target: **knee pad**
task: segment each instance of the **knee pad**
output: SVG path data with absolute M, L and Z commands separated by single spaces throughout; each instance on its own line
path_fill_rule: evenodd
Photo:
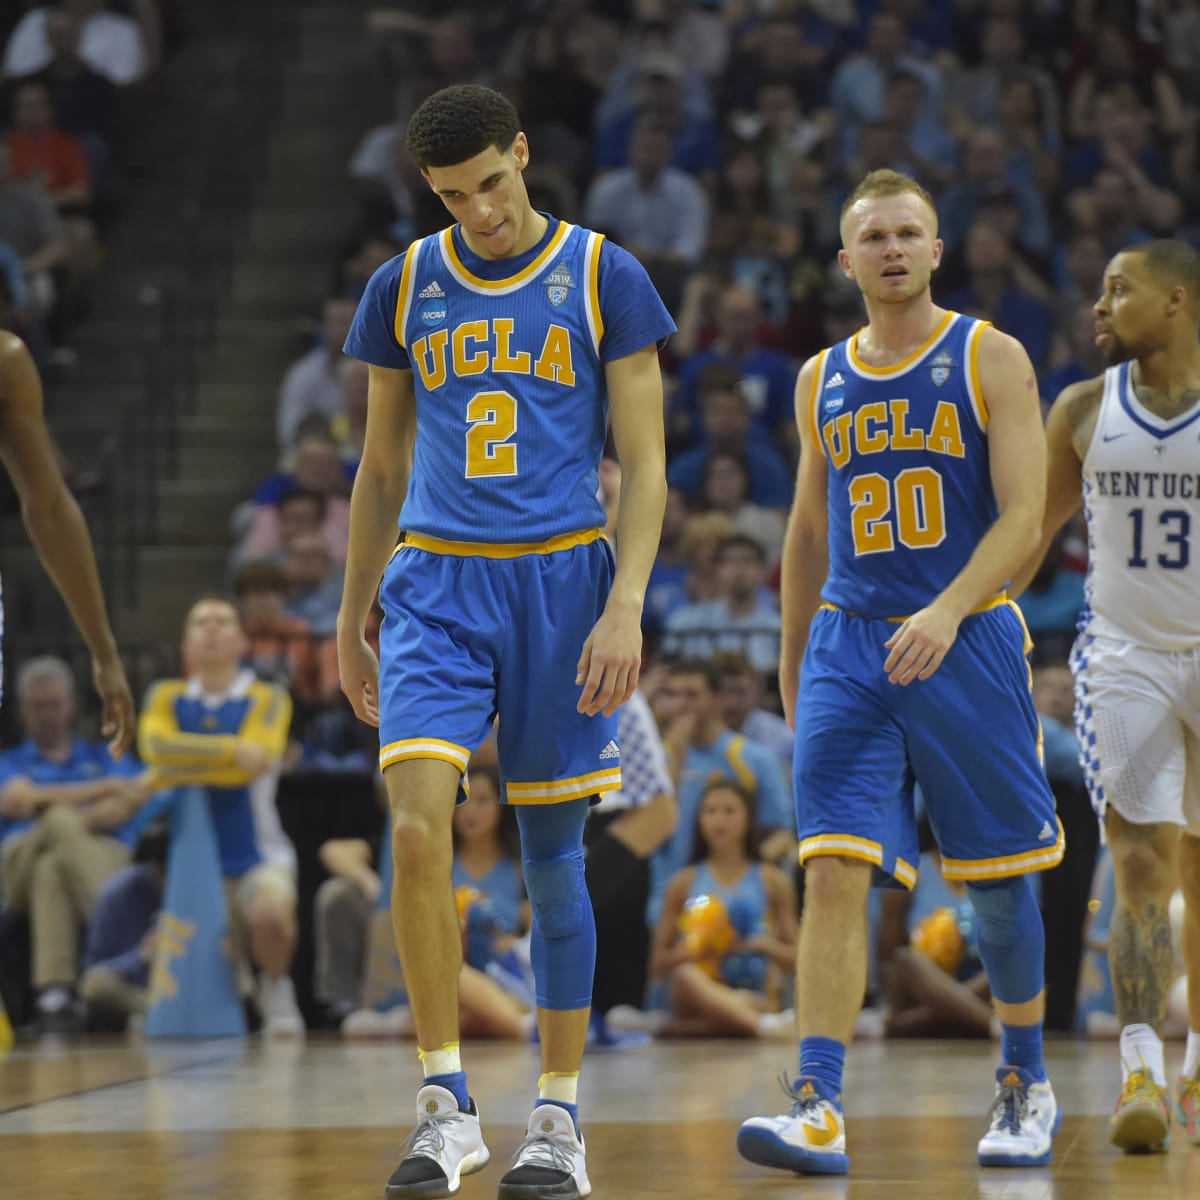
M 1043 924 L 1029 879 L 1025 876 L 1017 876 L 983 885 L 967 883 L 967 888 L 978 924 L 978 948 L 995 999 L 1008 1004 L 1024 1003 L 1039 995 L 1044 985 L 1045 940 Z
M 584 909 L 591 907 L 586 885 L 583 852 L 574 849 L 550 858 L 526 859 L 523 863 L 525 884 L 538 931 L 547 939 L 569 938 L 581 932 L 584 926 Z
M 1013 877 L 983 885 L 968 883 L 966 889 L 977 919 L 980 939 L 999 947 L 1011 945 L 1017 938 L 1019 929 L 1018 914 L 1020 891 L 1030 889 L 1026 877 Z

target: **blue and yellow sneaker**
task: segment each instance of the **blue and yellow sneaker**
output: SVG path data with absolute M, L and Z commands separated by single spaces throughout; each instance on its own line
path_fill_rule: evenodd
M 1110 1120 L 1110 1141 L 1127 1153 L 1148 1153 L 1165 1149 L 1169 1138 L 1170 1114 L 1166 1089 L 1158 1085 L 1145 1070 L 1132 1071 L 1126 1080 L 1114 1114 Z
M 1188 1079 L 1181 1076 L 1178 1081 L 1175 1108 L 1175 1116 L 1191 1144 L 1200 1146 L 1200 1079 Z
M 738 1152 L 746 1159 L 757 1164 L 807 1174 L 847 1174 L 850 1162 L 845 1151 L 845 1123 L 839 1094 L 831 1097 L 820 1082 L 810 1077 L 801 1076 L 790 1086 L 785 1076 L 780 1078 L 781 1086 L 793 1102 L 788 1114 L 775 1117 L 752 1117 L 741 1124 L 737 1139 Z
M 1028 1071 L 1014 1066 L 1001 1066 L 996 1073 L 996 1094 L 988 1114 L 989 1128 L 978 1144 L 978 1161 L 981 1166 L 1002 1167 L 1025 1167 L 1046 1165 L 1052 1160 L 1052 1140 L 1061 1127 L 1063 1114 L 1048 1080 L 1036 1081 Z

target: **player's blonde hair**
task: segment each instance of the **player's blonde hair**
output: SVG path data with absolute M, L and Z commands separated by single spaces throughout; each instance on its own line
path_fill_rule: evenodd
M 876 199 L 908 194 L 917 196 L 927 205 L 933 217 L 935 235 L 937 230 L 937 210 L 931 194 L 914 178 L 890 169 L 880 169 L 871 172 L 861 181 L 846 199 L 841 209 L 839 220 L 839 227 L 843 224 L 849 211 L 860 201 L 866 199 Z

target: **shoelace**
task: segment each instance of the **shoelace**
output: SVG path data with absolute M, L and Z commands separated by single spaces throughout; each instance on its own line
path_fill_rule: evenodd
M 1027 1087 L 1014 1085 L 1002 1085 L 988 1112 L 989 1129 L 1018 1134 L 1029 1107 L 1029 1092 Z
M 530 1132 L 512 1159 L 512 1164 L 531 1165 L 555 1170 L 570 1176 L 574 1173 L 574 1151 L 565 1136 Z
M 1125 1083 L 1121 1099 L 1122 1104 L 1128 1103 L 1140 1092 L 1146 1090 L 1153 1090 L 1155 1100 L 1160 1104 L 1166 1104 L 1165 1089 L 1160 1088 L 1148 1074 L 1140 1070 L 1131 1072 Z
M 777 1078 L 779 1085 L 792 1102 L 789 1113 L 790 1117 L 799 1119 L 807 1123 L 818 1125 L 824 1124 L 817 1112 L 817 1107 L 823 1098 L 815 1093 L 810 1095 L 802 1096 L 799 1091 L 789 1079 L 787 1073 L 782 1071 Z
M 431 1115 L 425 1115 L 403 1144 L 400 1153 L 402 1159 L 413 1157 L 426 1157 L 437 1160 L 445 1147 L 445 1131 L 447 1127 L 463 1119 L 464 1114 L 452 1110 Z

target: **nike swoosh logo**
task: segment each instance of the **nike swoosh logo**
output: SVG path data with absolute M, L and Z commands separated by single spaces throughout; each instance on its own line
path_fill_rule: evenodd
M 1109 435 L 1103 435 L 1102 441 L 1106 443 L 1118 439 L 1127 435 L 1127 431 L 1125 432 Z
M 806 1126 L 808 1142 L 817 1146 L 826 1146 L 835 1141 L 840 1134 L 838 1123 L 832 1113 L 825 1111 L 824 1116 L 824 1129 L 818 1129 L 813 1126 Z

